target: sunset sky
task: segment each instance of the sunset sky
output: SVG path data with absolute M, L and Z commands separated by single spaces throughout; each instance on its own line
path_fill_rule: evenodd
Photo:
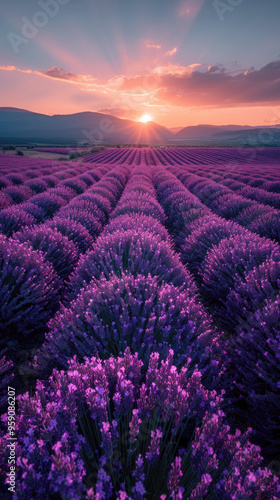
M 136 120 L 147 114 L 157 123 L 169 127 L 196 125 L 200 123 L 254 125 L 273 125 L 280 122 L 280 0 L 142 0 L 138 2 L 130 0 L 10 0 L 1 6 L 0 106 L 16 107 L 49 114 L 65 114 L 86 111 L 98 111 Z

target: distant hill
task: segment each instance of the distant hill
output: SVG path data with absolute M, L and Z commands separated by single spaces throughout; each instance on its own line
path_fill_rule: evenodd
M 164 144 L 173 134 L 169 129 L 152 122 L 146 124 L 129 120 L 121 119 L 117 117 L 93 112 L 85 112 L 67 115 L 56 115 L 50 116 L 19 109 L 18 108 L 0 108 L 0 142 L 4 143 L 8 140 L 21 141 L 26 141 L 46 143 L 56 143 L 84 141 L 94 145 L 95 143 L 102 144 L 134 143 L 153 144 Z
M 209 138 L 215 134 L 222 132 L 228 132 L 245 129 L 252 128 L 248 126 L 229 125 L 227 126 L 201 125 L 198 125 L 196 126 L 189 126 L 182 129 L 177 132 L 173 138 L 174 140 L 197 139 Z
M 183 144 L 190 145 L 188 144 L 222 145 L 242 146 L 245 145 L 271 146 L 280 145 L 280 130 L 279 125 L 259 127 L 244 126 L 236 125 L 219 126 L 207 125 L 199 125 L 186 127 L 177 132 L 171 139 L 172 144 L 182 145 Z
M 97 144 L 112 145 L 122 144 L 165 145 L 181 145 L 230 146 L 248 145 L 255 146 L 280 146 L 280 124 L 272 127 L 256 127 L 233 125 L 221 126 L 207 125 L 167 128 L 153 122 L 143 123 L 95 112 L 84 112 L 66 115 L 55 115 L 51 116 L 10 107 L 0 107 L 0 144 L 14 144 L 23 143 L 73 145 L 79 143 L 93 145 Z
M 185 127 L 180 126 L 182 127 L 174 127 L 168 129 L 174 134 L 176 134 L 184 128 Z
M 229 142 L 239 144 L 241 143 L 251 145 L 261 145 L 265 146 L 270 145 L 280 145 L 280 128 L 274 127 L 257 127 L 243 130 L 227 131 L 222 131 L 213 135 L 211 139 L 221 142 Z

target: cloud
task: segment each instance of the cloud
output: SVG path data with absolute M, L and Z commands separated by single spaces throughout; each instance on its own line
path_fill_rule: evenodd
M 222 65 L 218 64 L 214 65 L 210 65 L 208 68 L 208 72 L 210 73 L 223 72 L 225 71 L 225 69 Z
M 0 70 L 9 71 L 15 71 L 16 69 L 16 67 L 14 66 L 8 66 L 2 65 L 4 66 L 0 66 Z
M 162 76 L 167 75 L 185 75 L 190 73 L 196 68 L 202 65 L 198 63 L 187 66 L 181 66 L 176 64 L 174 65 L 170 64 L 162 66 L 156 67 L 153 71 L 154 74 L 157 74 Z
M 175 75 L 167 74 L 163 75 L 159 91 L 157 93 L 157 98 L 161 101 L 180 106 L 199 106 L 232 107 L 238 105 L 266 105 L 273 102 L 279 104 L 280 100 L 280 61 L 275 61 L 270 63 L 258 70 L 251 69 L 241 73 L 233 75 L 223 68 L 218 66 L 206 71 L 196 71 L 183 75 Z
M 62 68 L 56 67 L 58 66 L 53 66 L 53 67 L 49 69 L 45 72 L 40 72 L 41 74 L 51 78 L 60 79 L 69 81 L 79 81 L 80 77 L 77 75 L 71 72 L 67 72 Z
M 161 49 L 161 45 L 160 44 L 156 44 L 148 42 L 146 42 L 146 47 L 149 48 Z
M 0 70 L 8 71 L 12 71 L 45 77 L 45 78 L 49 78 L 63 82 L 77 85 L 78 83 L 83 90 L 99 90 L 104 92 L 107 90 L 106 86 L 106 82 L 99 81 L 91 75 L 77 75 L 72 72 L 68 72 L 63 69 L 56 66 L 51 68 L 46 71 L 23 69 L 13 66 L 0 66 Z
M 190 107 L 210 107 L 223 108 L 241 106 L 265 106 L 273 103 L 280 105 L 280 60 L 270 63 L 258 70 L 251 68 L 247 71 L 243 70 L 236 73 L 226 69 L 221 65 L 216 64 L 207 68 L 197 63 L 189 66 L 174 65 L 170 64 L 159 66 L 153 69 L 150 74 L 145 76 L 123 77 L 118 87 L 118 92 L 129 94 L 149 94 L 153 103 Z
M 175 47 L 171 50 L 167 51 L 165 55 L 168 56 L 172 56 L 177 53 L 178 49 L 179 48 Z
M 4 66 L 0 66 L 0 70 L 7 71 L 17 71 L 23 73 L 29 73 L 29 74 L 33 73 L 37 73 L 36 71 L 34 72 L 31 70 L 27 69 L 26 71 L 11 65 L 9 66 L 2 65 Z
M 213 64 L 208 67 L 198 63 L 187 66 L 176 64 L 168 64 L 155 67 L 146 72 L 147 74 L 128 77 L 124 75 L 118 75 L 106 80 L 97 79 L 91 75 L 78 75 L 55 66 L 46 71 L 36 71 L 28 69 L 21 69 L 11 65 L 4 65 L 0 66 L 1 71 L 26 73 L 32 76 L 57 80 L 58 85 L 73 85 L 81 94 L 87 92 L 92 94 L 100 99 L 100 107 L 117 116 L 121 116 L 127 105 L 134 111 L 139 105 L 174 106 L 193 108 L 204 107 L 209 109 L 214 108 L 227 108 L 234 107 L 280 105 L 280 60 L 270 62 L 259 70 L 252 67 L 246 68 L 233 68 L 227 69 L 219 64 Z

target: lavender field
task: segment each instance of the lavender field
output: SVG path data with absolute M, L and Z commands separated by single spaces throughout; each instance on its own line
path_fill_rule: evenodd
M 182 499 L 267 500 L 280 498 L 280 152 L 278 148 L 254 150 L 192 148 L 109 148 L 83 157 L 83 162 L 59 162 L 0 154 L 0 354 L 1 392 L 0 477 L 7 484 L 8 457 L 14 452 L 17 492 L 13 496 L 5 486 L 2 499 L 101 500 Z M 17 396 L 15 420 L 7 411 L 7 386 L 14 387 Z M 16 438 L 14 448 L 9 448 L 11 434 Z

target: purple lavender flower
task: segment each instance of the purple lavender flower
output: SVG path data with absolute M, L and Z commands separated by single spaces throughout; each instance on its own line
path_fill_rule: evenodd
M 168 481 L 168 488 L 170 492 L 171 496 L 174 500 L 178 500 L 183 497 L 182 496 L 182 495 L 184 491 L 185 490 L 180 488 L 180 482 L 183 475 L 181 468 L 181 464 L 182 460 L 181 457 L 176 457 L 174 462 L 172 463 Z
M 207 493 L 208 488 L 217 493 L 222 490 L 231 491 L 236 484 L 231 479 L 238 468 L 238 487 L 250 497 L 260 495 L 264 487 L 277 498 L 278 481 L 267 469 L 261 470 L 259 450 L 248 442 L 248 434 L 231 433 L 229 427 L 223 423 L 223 415 L 219 408 L 221 399 L 216 393 L 205 390 L 197 378 L 197 374 L 190 375 L 186 369 L 178 371 L 172 363 L 174 353 L 170 352 L 166 360 L 158 366 L 159 354 L 152 355 L 148 369 L 141 373 L 142 362 L 127 349 L 124 356 L 103 361 L 96 357 L 86 360 L 80 365 L 75 358 L 69 362 L 69 370 L 60 372 L 55 370 L 49 380 L 43 383 L 38 380 L 35 395 L 24 394 L 18 397 L 18 411 L 20 416 L 17 422 L 17 488 L 22 500 L 46 493 L 65 495 L 69 498 L 113 498 L 118 493 L 120 498 L 145 498 L 146 491 L 155 498 L 160 498 L 169 489 L 171 498 L 181 499 L 186 491 L 191 498 Z M 114 403 L 115 395 L 130 386 L 132 390 L 129 397 L 131 402 L 121 415 Z M 131 450 L 129 431 L 132 427 L 132 415 L 136 416 L 137 408 L 141 422 L 138 434 L 134 436 L 135 451 Z M 149 400 L 153 386 L 153 411 L 148 415 L 139 400 L 147 387 Z M 7 458 L 6 435 L 0 438 L 0 456 L 4 463 Z M 202 422 L 195 409 L 198 394 L 202 395 L 204 417 Z M 182 398 L 184 409 L 180 419 L 176 421 L 178 409 L 178 388 L 183 391 Z M 218 462 L 217 474 L 210 478 L 208 470 L 212 471 L 213 456 Z M 191 420 L 198 425 L 193 442 L 189 427 Z M 88 474 L 95 477 L 94 486 L 87 490 L 86 486 Z M 184 451 L 180 443 L 180 436 L 184 437 Z M 206 454 L 202 451 L 211 448 L 214 452 Z M 186 453 L 192 443 L 193 453 Z M 196 391 L 191 390 L 195 380 Z M 3 415 L 3 422 L 7 421 L 7 415 Z M 178 447 L 181 454 L 175 453 Z M 131 480 L 127 481 L 129 472 Z
M 146 454 L 146 458 L 149 463 L 153 463 L 156 461 L 160 454 L 160 444 L 162 436 L 163 436 L 161 428 L 159 428 L 154 431 L 151 431 L 151 441 Z

